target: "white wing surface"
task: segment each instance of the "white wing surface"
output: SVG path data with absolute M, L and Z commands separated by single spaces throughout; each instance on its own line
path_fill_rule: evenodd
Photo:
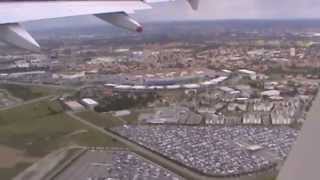
M 121 12 L 132 13 L 136 10 L 150 9 L 152 7 L 147 4 L 143 2 L 139 1 L 24 1 L 22 2 L 0 2 L 0 24 L 21 22 L 37 20 L 64 17 L 84 15 L 97 14 L 108 13 Z
M 67 1 L 59 0 L 28 0 L 24 1 L 18 0 L 8 0 L 0 2 L 0 40 L 1 40 L 16 46 L 22 48 L 32 51 L 39 51 L 40 47 L 36 41 L 32 37 L 19 23 L 27 21 L 32 21 L 45 19 L 67 17 L 85 15 L 94 15 L 99 18 L 116 26 L 133 31 L 142 32 L 142 26 L 127 14 L 133 13 L 137 10 L 151 9 L 151 6 L 147 3 L 162 2 L 171 0 L 145 0 L 147 1 L 139 0 L 71 0 Z M 193 9 L 198 8 L 198 0 L 187 0 Z

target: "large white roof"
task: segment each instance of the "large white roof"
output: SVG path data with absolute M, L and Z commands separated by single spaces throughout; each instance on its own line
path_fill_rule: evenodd
M 90 105 L 96 105 L 99 103 L 94 100 L 90 98 L 83 98 L 82 101 L 83 102 Z

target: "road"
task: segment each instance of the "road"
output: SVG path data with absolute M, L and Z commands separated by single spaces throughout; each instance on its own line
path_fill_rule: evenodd
M 68 163 L 70 164 L 72 160 L 76 159 L 79 156 L 87 149 L 83 148 L 79 148 L 79 151 L 71 155 L 67 153 L 74 149 L 79 147 L 69 146 L 71 147 L 67 147 L 56 150 L 47 155 L 43 158 L 26 169 L 22 172 L 17 175 L 13 180 L 48 180 L 52 179 L 58 172 L 62 170 L 62 168 L 66 167 Z M 61 164 L 62 160 L 64 162 Z
M 145 148 L 122 137 L 116 134 L 109 131 L 107 131 L 103 128 L 95 125 L 77 116 L 74 113 L 70 112 L 65 113 L 74 119 L 90 127 L 95 129 L 100 132 L 124 144 L 130 149 L 146 158 L 151 160 L 176 173 L 188 179 L 195 180 L 258 180 L 257 176 L 247 176 L 239 178 L 218 178 L 205 176 L 192 171 L 184 167 L 179 165 L 174 162 L 155 153 L 146 148 Z

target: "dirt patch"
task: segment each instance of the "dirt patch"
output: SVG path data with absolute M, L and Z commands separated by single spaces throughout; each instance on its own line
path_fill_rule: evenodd
M 18 163 L 23 162 L 27 162 L 32 163 L 38 160 L 40 158 L 29 157 L 25 155 L 23 151 L 20 151 L 16 149 L 1 145 L 0 146 L 0 168 L 9 168 L 13 167 Z

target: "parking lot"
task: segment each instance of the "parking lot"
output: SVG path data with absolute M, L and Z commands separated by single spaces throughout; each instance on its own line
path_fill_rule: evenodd
M 91 149 L 89 150 L 72 164 L 55 179 L 58 180 L 182 180 L 182 178 L 172 172 L 157 165 L 151 162 L 132 152 L 126 150 L 120 149 L 106 150 L 102 149 L 98 150 Z
M 113 131 L 121 135 L 171 159 L 177 162 L 204 174 L 215 176 L 233 176 L 244 175 L 270 169 L 276 166 L 277 162 L 285 159 L 298 134 L 297 131 L 288 127 L 258 127 L 240 126 L 230 127 L 214 126 L 210 127 L 172 126 L 125 126 L 113 128 Z

